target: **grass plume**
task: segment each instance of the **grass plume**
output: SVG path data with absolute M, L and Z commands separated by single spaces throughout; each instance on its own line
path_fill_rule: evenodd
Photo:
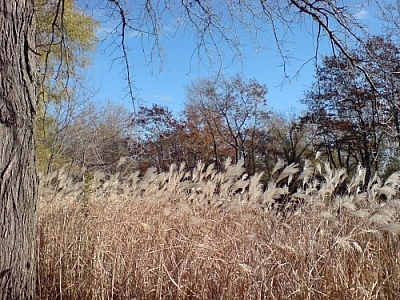
M 326 165 L 299 167 L 278 162 L 274 176 L 265 187 L 261 183 L 262 174 L 246 177 L 242 163 L 233 166 L 228 160 L 224 172 L 219 173 L 199 162 L 194 170 L 187 172 L 183 166 L 171 166 L 169 172 L 159 174 L 152 168 L 143 175 L 118 173 L 113 175 L 93 174 L 90 190 L 86 189 L 88 200 L 84 207 L 82 202 L 83 182 L 71 180 L 62 170 L 41 180 L 37 238 L 38 246 L 38 299 L 364 299 L 400 299 L 399 201 L 396 197 L 400 181 L 397 173 L 383 183 L 376 177 L 363 189 L 362 169 L 352 178 L 346 178 L 341 170 L 332 170 Z M 273 204 L 283 198 L 286 205 L 296 202 L 296 207 L 289 213 L 278 212 Z M 281 184 L 286 179 L 296 190 Z M 337 188 L 347 182 L 346 193 Z

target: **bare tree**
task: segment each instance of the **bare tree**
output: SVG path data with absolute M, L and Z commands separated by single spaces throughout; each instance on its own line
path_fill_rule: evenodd
M 125 108 L 109 104 L 103 108 L 96 108 L 95 104 L 91 103 L 80 115 L 75 118 L 63 132 L 63 140 L 65 152 L 70 163 L 70 167 L 79 167 L 79 169 L 83 167 L 90 171 L 98 170 L 109 173 L 115 172 L 115 167 L 120 158 L 128 156 L 128 138 L 132 135 L 131 128 L 131 115 Z
M 199 111 L 203 120 L 213 137 L 213 143 L 218 149 L 217 138 L 233 150 L 233 158 L 235 162 L 244 159 L 247 171 L 255 172 L 251 157 L 254 147 L 254 136 L 256 132 L 256 128 L 261 120 L 267 113 L 265 106 L 267 90 L 266 86 L 261 84 L 254 80 L 244 80 L 240 76 L 236 76 L 230 79 L 221 77 L 219 80 L 207 79 L 200 80 L 192 85 L 188 90 L 188 98 L 187 109 L 193 106 L 192 110 L 194 109 Z M 218 159 L 216 154 L 216 164 Z
M 314 137 L 311 131 L 305 127 L 294 117 L 284 118 L 286 117 L 275 115 L 270 118 L 266 128 L 269 133 L 269 139 L 270 147 L 269 151 L 275 159 L 277 158 L 282 159 L 289 164 L 295 163 L 300 165 L 304 159 L 309 159 L 315 154 L 311 153 L 311 147 Z
M 37 163 L 39 171 L 47 174 L 52 172 L 68 163 L 72 159 L 67 152 L 67 145 L 70 133 L 72 131 L 71 126 L 76 126 L 76 123 L 85 118 L 83 116 L 90 114 L 93 103 L 90 102 L 96 93 L 87 89 L 83 83 L 77 83 L 70 87 L 70 91 L 64 100 L 51 102 L 40 105 L 42 109 L 38 109 L 36 126 L 37 156 Z
M 366 183 L 375 172 L 381 172 L 387 148 L 398 148 L 400 133 L 399 128 L 399 101 L 397 93 L 399 78 L 394 74 L 400 58 L 400 49 L 389 39 L 378 35 L 365 41 L 365 48 L 351 50 L 352 56 L 357 58 L 359 68 L 355 68 L 347 58 L 342 55 L 324 57 L 322 65 L 317 68 L 316 77 L 317 81 L 312 90 L 307 93 L 303 103 L 308 106 L 308 115 L 304 120 L 318 127 L 319 145 L 319 151 L 326 153 L 329 160 L 334 167 L 346 167 L 348 172 L 355 170 L 359 163 L 366 169 Z M 364 70 L 368 75 L 370 82 L 365 81 Z
M 263 49 L 276 45 L 282 61 L 282 67 L 286 77 L 288 64 L 295 55 L 290 47 L 295 39 L 293 27 L 300 27 L 314 36 L 314 51 L 310 52 L 309 61 L 318 60 L 321 42 L 328 43 L 334 53 L 341 53 L 356 67 L 362 68 L 358 66 L 357 61 L 349 50 L 349 46 L 355 43 L 363 45 L 370 35 L 366 27 L 358 17 L 358 13 L 363 10 L 365 6 L 374 5 L 383 12 L 387 10 L 382 1 L 362 1 L 347 5 L 345 1 L 269 0 L 253 1 L 249 0 L 237 1 L 224 0 L 220 1 L 204 0 L 199 1 L 183 0 L 178 2 L 170 1 L 154 1 L 148 0 L 128 2 L 118 0 L 100 1 L 100 7 L 111 12 L 108 16 L 117 26 L 110 34 L 122 52 L 121 58 L 124 62 L 128 78 L 129 92 L 134 100 L 133 80 L 129 71 L 130 65 L 127 54 L 128 49 L 127 40 L 128 33 L 132 32 L 143 41 L 142 45 L 147 45 L 143 52 L 149 65 L 163 55 L 162 38 L 171 38 L 183 31 L 193 33 L 194 39 L 193 51 L 191 57 L 219 72 L 226 63 L 230 64 L 234 60 L 242 60 L 243 35 L 248 33 L 256 49 Z M 226 46 L 230 51 L 226 52 Z

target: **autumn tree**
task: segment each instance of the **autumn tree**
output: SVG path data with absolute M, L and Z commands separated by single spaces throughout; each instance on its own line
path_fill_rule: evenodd
M 222 144 L 222 139 L 217 134 L 215 129 L 207 123 L 208 119 L 205 117 L 201 107 L 187 105 L 183 110 L 184 122 L 183 124 L 184 128 L 184 138 L 183 142 L 187 159 L 185 161 L 190 168 L 194 168 L 199 160 L 200 161 L 209 164 L 217 162 L 217 167 L 219 162 L 225 158 L 223 149 L 217 147 Z
M 77 116 L 87 108 L 87 99 L 93 96 L 93 92 L 85 88 L 85 80 L 82 72 L 90 62 L 87 54 L 95 49 L 97 42 L 95 34 L 97 23 L 92 17 L 86 14 L 76 5 L 74 0 L 57 1 L 47 0 L 40 0 L 35 2 L 36 21 L 36 41 L 38 57 L 39 76 L 37 80 L 38 90 L 38 103 L 36 124 L 37 146 L 37 158 L 39 170 L 46 173 L 50 172 L 66 163 L 64 143 L 63 142 L 64 132 Z
M 213 131 L 205 122 L 197 107 L 186 107 L 180 120 L 166 107 L 154 104 L 150 107 L 139 106 L 134 121 L 136 134 L 133 139 L 134 143 L 131 143 L 131 156 L 138 162 L 139 168 L 143 173 L 148 167 L 154 167 L 161 171 L 168 170 L 172 163 L 179 165 L 183 162 L 188 169 L 193 169 L 199 161 L 210 164 L 215 162 L 215 154 L 213 144 L 222 145 L 217 139 L 223 140 L 220 136 L 213 136 Z M 223 153 L 223 149 L 218 149 L 218 154 Z
M 318 128 L 319 140 L 316 144 L 317 149 L 324 152 L 334 167 L 346 167 L 350 172 L 359 163 L 366 168 L 366 179 L 368 180 L 374 172 L 381 171 L 379 163 L 384 161 L 383 156 L 387 145 L 393 146 L 398 137 L 399 111 L 399 98 L 396 93 L 400 78 L 396 74 L 396 70 L 400 57 L 400 49 L 387 38 L 376 36 L 365 42 L 366 48 L 361 47 L 352 51 L 352 57 L 356 58 L 357 65 L 343 55 L 331 56 L 326 56 L 317 70 L 317 81 L 314 87 L 307 95 L 303 101 L 308 107 L 308 115 L 305 119 Z
M 155 167 L 160 171 L 166 171 L 172 163 L 178 163 L 182 162 L 182 150 L 179 150 L 180 144 L 176 139 L 181 127 L 180 123 L 174 116 L 171 110 L 165 107 L 154 104 L 150 107 L 140 106 L 134 117 L 134 123 L 136 126 L 137 136 L 133 151 L 135 153 L 135 157 L 141 166 L 140 169 L 143 171 L 149 167 Z
M 202 121 L 207 127 L 213 138 L 213 142 L 216 162 L 219 163 L 218 151 L 224 148 L 232 151 L 231 155 L 235 162 L 244 159 L 247 171 L 254 173 L 254 160 L 251 159 L 255 142 L 254 138 L 256 130 L 261 118 L 265 117 L 267 113 L 265 106 L 267 90 L 266 86 L 261 84 L 254 80 L 245 80 L 239 76 L 231 78 L 203 79 L 195 82 L 188 88 L 187 97 L 186 109 L 197 110 L 201 115 Z

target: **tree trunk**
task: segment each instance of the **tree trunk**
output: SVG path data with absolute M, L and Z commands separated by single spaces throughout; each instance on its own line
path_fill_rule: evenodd
M 34 299 L 35 291 L 35 217 L 38 181 L 36 173 L 35 154 L 34 121 L 36 101 L 34 83 L 34 54 L 31 49 L 34 49 L 34 12 L 32 0 L 0 0 L 0 220 L 0 299 Z

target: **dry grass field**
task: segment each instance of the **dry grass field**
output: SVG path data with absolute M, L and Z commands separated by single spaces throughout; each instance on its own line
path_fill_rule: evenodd
M 246 178 L 241 165 L 232 165 L 227 161 L 224 172 L 217 173 L 210 165 L 207 169 L 201 162 L 193 172 L 188 173 L 182 168 L 172 166 L 170 172 L 158 174 L 151 169 L 144 175 L 119 173 L 109 177 L 99 173 L 92 174 L 86 183 L 74 182 L 62 171 L 42 178 L 38 208 L 37 257 L 38 276 L 37 289 L 39 299 L 292 299 L 400 299 L 400 220 L 399 216 L 400 202 L 396 197 L 400 181 L 400 173 L 394 173 L 385 183 L 375 177 L 362 192 L 363 169 L 353 178 L 347 178 L 342 170 L 332 170 L 323 163 L 301 169 L 292 165 L 277 164 L 273 177 L 266 187 L 260 184 L 261 173 Z M 283 204 L 283 208 L 273 204 L 279 199 Z M 296 193 L 289 189 L 296 185 Z

